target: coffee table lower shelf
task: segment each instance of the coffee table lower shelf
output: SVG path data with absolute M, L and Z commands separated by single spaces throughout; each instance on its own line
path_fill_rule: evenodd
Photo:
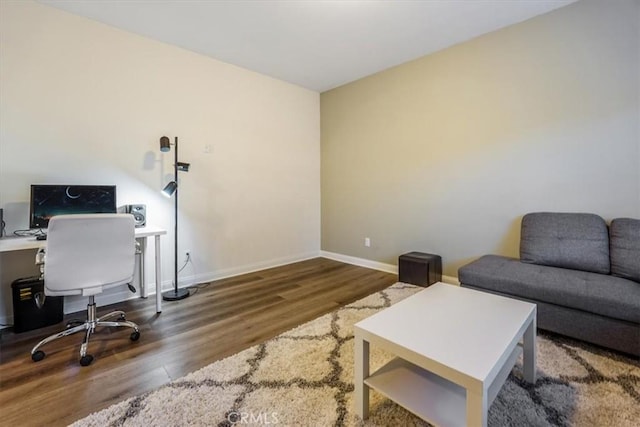
M 364 380 L 365 384 L 419 417 L 436 425 L 449 426 L 465 426 L 467 422 L 466 389 L 450 381 L 400 358 L 396 357 Z M 488 392 L 488 407 L 492 403 L 518 357 L 522 352 L 522 347 L 517 345 L 496 377 Z
M 466 390 L 462 387 L 406 361 L 399 358 L 395 358 L 364 380 L 365 384 L 421 418 L 437 425 L 464 425 L 466 421 Z

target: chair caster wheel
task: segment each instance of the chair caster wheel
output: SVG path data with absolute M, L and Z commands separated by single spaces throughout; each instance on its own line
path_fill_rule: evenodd
M 131 341 L 137 341 L 140 337 L 140 333 L 138 331 L 134 331 L 136 332 L 131 333 L 130 338 Z
M 45 356 L 45 354 L 43 351 L 39 350 L 37 351 L 31 355 L 32 360 L 35 362 L 37 362 L 43 360 Z
M 86 356 L 82 356 L 80 360 L 80 365 L 83 366 L 87 366 L 91 364 L 93 360 L 94 359 L 92 355 L 84 355 Z

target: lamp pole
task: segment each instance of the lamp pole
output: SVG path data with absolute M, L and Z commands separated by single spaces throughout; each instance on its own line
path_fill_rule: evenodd
M 175 190 L 173 195 L 174 197 L 174 289 L 163 293 L 163 299 L 167 301 L 174 301 L 184 299 L 191 295 L 188 289 L 179 289 L 178 286 L 178 186 L 178 172 L 179 168 L 178 155 L 178 137 L 176 136 L 174 140 L 174 176 Z M 183 170 L 188 170 L 188 163 L 187 168 Z
M 178 223 L 178 198 L 179 186 L 176 186 L 176 190 L 174 196 L 174 291 L 177 297 L 178 291 Z M 175 136 L 174 165 L 174 181 L 178 184 L 178 138 L 179 137 Z

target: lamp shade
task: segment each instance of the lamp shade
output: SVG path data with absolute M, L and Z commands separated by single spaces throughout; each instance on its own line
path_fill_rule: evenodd
M 163 194 L 167 197 L 171 197 L 175 192 L 177 188 L 177 184 L 175 181 L 171 181 L 166 185 L 162 191 Z
M 162 152 L 166 152 L 170 151 L 170 140 L 168 137 L 164 136 L 160 138 L 160 151 Z

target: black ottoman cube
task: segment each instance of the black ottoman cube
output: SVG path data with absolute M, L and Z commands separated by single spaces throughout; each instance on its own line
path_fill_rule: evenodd
M 442 263 L 441 256 L 432 254 L 417 252 L 411 252 L 400 256 L 398 264 L 399 268 L 399 281 L 402 282 L 426 287 L 440 281 L 442 277 Z

